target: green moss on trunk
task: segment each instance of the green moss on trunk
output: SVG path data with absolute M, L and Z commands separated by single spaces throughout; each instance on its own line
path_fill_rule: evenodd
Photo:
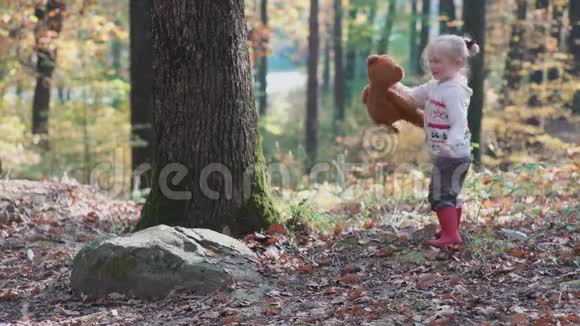
M 256 140 L 255 169 L 251 181 L 251 186 L 249 198 L 245 201 L 238 215 L 238 225 L 240 234 L 247 234 L 261 229 L 265 229 L 279 220 L 279 213 L 273 199 L 267 174 L 265 161 L 262 148 L 261 136 L 257 135 Z
M 175 200 L 167 198 L 162 192 L 159 183 L 160 170 L 156 166 L 153 175 L 153 184 L 150 193 L 142 210 L 140 219 L 135 228 L 135 231 L 162 224 L 170 226 L 177 226 L 190 227 L 187 217 L 188 200 Z M 172 190 L 177 191 L 189 191 L 187 183 L 192 181 L 187 177 Z

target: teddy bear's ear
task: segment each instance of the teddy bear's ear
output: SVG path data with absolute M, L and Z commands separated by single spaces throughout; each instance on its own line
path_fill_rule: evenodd
M 367 62 L 367 63 L 369 66 L 373 64 L 378 61 L 379 57 L 376 55 L 372 55 L 368 57 Z
M 397 81 L 401 81 L 405 76 L 404 70 L 399 66 L 397 65 L 395 69 L 395 73 L 397 80 Z

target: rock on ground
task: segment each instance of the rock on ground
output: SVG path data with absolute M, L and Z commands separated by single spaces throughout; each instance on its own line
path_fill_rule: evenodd
M 133 234 L 119 237 L 105 237 L 90 243 L 80 250 L 74 260 L 71 278 L 71 286 L 74 290 L 90 296 L 101 296 L 114 292 L 142 298 L 158 299 L 166 296 L 174 289 L 187 289 L 199 294 L 208 294 L 218 289 L 232 288 L 238 283 L 260 284 L 260 277 L 256 265 L 255 254 L 241 242 L 225 235 L 206 229 L 192 229 L 160 225 L 143 230 Z

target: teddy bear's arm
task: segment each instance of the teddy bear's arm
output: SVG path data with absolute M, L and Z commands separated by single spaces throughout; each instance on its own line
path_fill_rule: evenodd
M 418 127 L 423 128 L 423 113 L 417 106 L 413 98 L 405 93 L 391 89 L 387 92 L 391 93 L 389 97 L 393 102 L 393 103 L 400 111 L 403 119 L 413 124 Z

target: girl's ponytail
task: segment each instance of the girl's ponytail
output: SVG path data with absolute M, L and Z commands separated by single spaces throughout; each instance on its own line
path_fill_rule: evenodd
M 480 52 L 480 48 L 478 44 L 473 40 L 465 39 L 465 43 L 469 53 L 469 56 L 472 57 L 479 53 Z

